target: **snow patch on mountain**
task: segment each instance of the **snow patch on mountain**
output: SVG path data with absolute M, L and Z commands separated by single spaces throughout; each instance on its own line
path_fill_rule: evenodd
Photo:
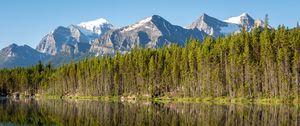
M 78 26 L 82 28 L 80 30 L 85 34 L 90 34 L 95 33 L 99 35 L 103 33 L 102 32 L 101 27 L 106 24 L 111 24 L 105 19 L 101 18 L 99 19 L 86 22 L 79 23 Z
M 121 32 L 124 32 L 131 31 L 137 28 L 141 27 L 152 20 L 152 17 L 149 17 L 145 19 L 140 21 L 137 23 L 129 26 L 123 29 Z M 149 27 L 144 27 L 147 28 L 151 28 Z
M 243 13 L 239 16 L 235 17 L 231 17 L 226 20 L 223 20 L 228 23 L 232 23 L 241 25 L 242 24 L 242 20 L 244 16 L 245 17 L 249 14 L 245 13 Z
M 15 56 L 13 52 L 10 51 L 8 55 L 6 56 L 9 57 L 14 57 Z
M 95 33 L 92 31 L 82 27 L 78 27 L 79 29 L 84 35 L 89 36 L 93 36 Z M 99 33 L 98 31 L 97 35 Z
M 236 32 L 240 30 L 240 29 L 239 25 L 233 24 L 228 24 L 228 25 L 224 27 L 220 27 L 221 31 L 219 31 L 225 35 L 231 34 Z

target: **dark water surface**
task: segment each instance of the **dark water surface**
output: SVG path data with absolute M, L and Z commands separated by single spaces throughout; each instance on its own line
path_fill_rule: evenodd
M 115 126 L 119 125 L 132 126 L 141 126 L 145 125 L 158 126 L 169 126 L 167 125 L 182 126 L 248 126 L 252 125 L 259 126 L 299 126 L 300 117 L 299 110 L 299 106 L 291 105 L 228 105 L 220 105 L 201 103 L 162 103 L 140 102 L 133 103 L 123 102 L 94 101 L 82 100 L 41 100 L 27 99 L 20 100 L 4 99 L 0 99 L 0 125 L 44 125 L 81 126 L 89 125 L 94 126 L 100 125 L 105 126 Z

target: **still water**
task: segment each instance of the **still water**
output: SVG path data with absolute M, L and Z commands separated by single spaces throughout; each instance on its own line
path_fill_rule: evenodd
M 131 103 L 125 102 L 92 101 L 86 100 L 40 100 L 28 99 L 22 100 L 0 99 L 0 125 L 44 125 L 81 126 L 95 126 L 99 125 L 104 126 L 116 126 L 120 125 L 129 126 L 142 126 L 146 125 L 157 126 L 224 126 L 288 126 L 299 126 L 300 117 L 299 106 L 291 105 L 253 105 L 249 104 L 245 105 L 221 105 L 202 103 L 162 103 L 140 102 Z

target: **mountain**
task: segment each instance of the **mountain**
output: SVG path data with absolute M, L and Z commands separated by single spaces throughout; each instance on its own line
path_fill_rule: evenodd
M 98 55 L 108 54 L 113 55 L 115 51 L 120 51 L 121 53 L 125 53 L 129 51 L 133 48 L 137 46 L 147 48 L 158 48 L 171 43 L 176 43 L 180 45 L 184 45 L 185 41 L 191 37 L 191 36 L 197 39 L 202 40 L 206 34 L 198 29 L 186 29 L 172 24 L 163 18 L 157 15 L 154 15 L 131 25 L 109 31 L 101 37 L 94 42 L 91 47 L 90 52 L 94 53 Z
M 92 43 L 95 39 L 100 37 L 105 33 L 113 28 L 113 25 L 112 25 L 106 20 L 102 18 L 101 19 L 93 20 L 94 21 L 83 22 L 77 25 L 71 25 L 67 27 L 60 26 L 58 27 L 52 32 L 46 35 L 40 42 L 36 49 L 40 52 L 52 55 L 54 55 L 61 52 L 74 53 L 80 53 L 77 51 L 79 51 L 83 48 L 90 47 L 89 43 Z M 84 47 L 78 47 L 81 45 L 84 45 Z M 85 49 L 83 50 L 87 50 L 89 49 Z
M 58 54 L 56 53 L 67 51 L 71 51 L 66 49 L 74 48 L 74 46 L 78 43 L 89 43 L 89 38 L 82 33 L 76 26 L 72 25 L 68 26 L 70 27 L 66 27 L 60 26 L 57 28 L 52 32 L 46 35 L 40 42 L 36 48 L 39 52 L 48 54 L 53 55 Z
M 79 26 L 80 31 L 86 35 L 87 36 L 88 36 L 92 37 L 96 35 L 98 37 L 102 36 L 104 34 L 108 31 L 112 29 L 113 29 L 113 25 L 106 20 L 107 19 L 100 18 L 100 19 L 84 22 L 81 23 L 76 26 Z
M 206 14 L 204 14 L 201 16 L 195 21 L 191 24 L 186 27 L 188 29 L 198 29 L 205 32 L 205 33 L 214 37 L 227 35 L 228 34 L 234 33 L 240 29 L 240 26 L 237 24 L 235 24 L 224 22 L 208 15 Z
M 242 13 L 240 16 L 232 17 L 231 17 L 226 20 L 225 21 L 225 22 L 235 24 L 239 24 L 237 25 L 244 26 L 248 32 L 250 30 L 253 28 L 254 28 L 255 24 L 255 20 L 250 16 L 248 16 L 250 15 L 246 13 Z
M 49 57 L 49 55 L 41 53 L 34 49 L 26 45 L 20 46 L 19 46 L 15 44 L 12 44 L 0 50 L 0 68 L 2 68 L 23 67 L 34 65 L 38 63 L 38 61 L 44 61 L 48 59 Z
M 258 19 L 254 20 L 250 15 L 246 13 L 242 13 L 241 15 L 235 17 L 231 17 L 226 20 L 222 21 L 210 16 L 206 14 L 204 14 L 201 16 L 195 21 L 186 27 L 188 29 L 198 29 L 205 32 L 205 33 L 214 37 L 223 36 L 234 33 L 238 33 L 241 32 L 242 28 L 245 27 L 246 29 L 246 31 L 251 31 L 253 28 L 258 27 L 263 27 L 264 24 L 263 21 Z
M 258 27 L 264 27 L 264 23 L 263 21 L 259 19 L 255 19 L 251 17 L 248 13 L 243 13 L 240 15 L 235 17 L 231 17 L 226 20 L 223 20 L 228 23 L 237 24 L 241 26 L 244 26 L 246 29 L 246 31 L 251 31 L 253 28 Z
M 225 21 L 225 22 L 237 24 L 241 25 L 250 26 L 254 26 L 254 19 L 246 13 L 243 13 L 239 16 L 235 17 L 231 17 L 226 20 Z

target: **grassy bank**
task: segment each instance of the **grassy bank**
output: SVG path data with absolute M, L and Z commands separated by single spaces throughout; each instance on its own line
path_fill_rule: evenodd
M 116 101 L 129 102 L 144 101 L 148 101 L 162 103 L 202 103 L 223 104 L 298 104 L 300 103 L 300 99 L 297 98 L 293 99 L 272 98 L 241 98 L 219 97 L 213 98 L 209 97 L 205 98 L 195 97 L 159 97 L 155 98 L 140 96 L 68 96 L 60 97 L 62 96 L 44 95 L 40 95 L 35 98 L 48 99 L 63 99 L 84 100 L 90 100 L 111 101 Z
M 272 98 L 239 98 L 221 97 L 212 98 L 208 97 L 207 98 L 183 97 L 185 98 L 177 97 L 171 97 L 173 98 L 167 97 L 161 97 L 159 98 L 154 98 L 153 101 L 160 102 L 170 102 L 189 103 L 205 103 L 224 104 L 299 104 L 300 102 L 300 100 L 298 99 L 290 99 Z

